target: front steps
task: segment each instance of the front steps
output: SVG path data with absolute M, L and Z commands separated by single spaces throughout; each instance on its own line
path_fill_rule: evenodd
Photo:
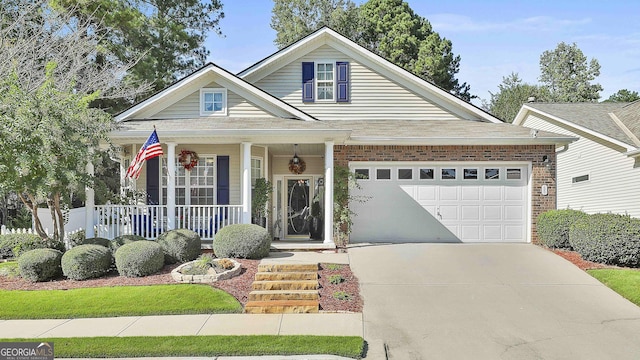
M 274 313 L 319 313 L 319 301 L 318 264 L 260 264 L 252 286 L 253 291 L 249 295 L 248 301 L 245 307 L 245 313 L 261 314 Z

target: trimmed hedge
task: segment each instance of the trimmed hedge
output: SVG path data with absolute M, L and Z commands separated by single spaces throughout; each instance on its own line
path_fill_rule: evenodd
M 158 236 L 157 241 L 163 249 L 165 256 L 165 264 L 172 264 L 178 262 L 182 263 L 194 260 L 201 254 L 201 238 L 196 232 L 186 229 L 178 229 L 165 232 Z
M 216 256 L 221 258 L 226 257 L 256 259 L 260 259 L 268 256 L 271 244 L 271 239 L 266 229 L 260 226 L 252 224 L 232 224 L 224 227 L 216 234 L 213 243 L 213 249 Z
M 161 270 L 164 265 L 164 253 L 161 246 L 157 243 L 152 241 L 142 240 L 122 245 L 115 253 L 115 261 L 118 272 L 123 276 L 130 277 L 139 277 L 153 274 Z
M 111 246 L 111 240 L 105 238 L 95 237 L 93 238 L 89 238 L 85 239 L 80 243 L 83 245 L 99 245 L 108 248 L 112 247 Z
M 28 251 L 22 254 L 18 259 L 18 265 L 21 277 L 31 282 L 46 281 L 58 277 L 61 273 L 61 266 L 62 252 L 56 249 L 42 248 Z
M 0 235 L 0 258 L 18 258 L 21 254 L 34 249 L 38 249 L 49 248 L 58 250 L 62 252 L 66 250 L 62 242 L 55 242 L 51 239 L 43 239 L 39 236 L 35 234 L 6 234 L 4 235 Z
M 571 225 L 578 219 L 588 214 L 581 211 L 568 209 L 564 209 L 562 210 L 550 210 L 539 215 L 536 227 L 538 236 L 543 244 L 550 248 L 571 249 L 571 245 L 569 239 L 569 233 Z
M 85 230 L 80 230 L 76 232 L 69 235 L 66 239 L 71 248 L 75 247 L 76 246 L 81 245 L 86 243 L 85 240 L 86 235 Z
M 137 241 L 145 240 L 147 239 L 141 236 L 137 235 L 130 234 L 132 235 L 122 235 L 115 238 L 111 241 L 110 242 L 109 246 L 114 254 L 118 249 L 120 247 L 123 245 Z
M 100 277 L 106 274 L 109 270 L 113 262 L 111 252 L 108 248 L 101 245 L 93 244 L 87 244 L 74 247 L 65 253 L 62 257 L 61 263 L 63 274 L 67 277 L 74 280 L 82 280 Z
M 585 260 L 614 265 L 636 267 L 640 266 L 640 220 L 626 215 L 612 214 L 594 214 L 581 217 L 575 221 L 571 227 L 569 235 L 570 244 Z

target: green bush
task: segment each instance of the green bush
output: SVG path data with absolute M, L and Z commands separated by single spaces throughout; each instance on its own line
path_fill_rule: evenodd
M 80 230 L 76 232 L 71 234 L 67 237 L 66 238 L 67 243 L 69 244 L 70 248 L 72 248 L 76 246 L 84 244 L 86 235 L 85 230 Z
M 28 251 L 22 254 L 18 259 L 18 265 L 21 277 L 31 282 L 46 281 L 58 277 L 61 273 L 61 264 L 62 252 L 55 249 L 41 248 Z
M 177 229 L 164 232 L 158 236 L 157 241 L 163 249 L 165 256 L 165 263 L 170 264 L 178 262 L 186 262 L 194 260 L 201 254 L 201 241 L 200 237 L 196 232 L 186 229 Z
M 152 241 L 142 240 L 122 245 L 115 253 L 115 261 L 118 272 L 123 276 L 130 277 L 138 277 L 153 274 L 161 270 L 164 265 L 164 253 L 161 246 L 157 243 Z
M 112 241 L 105 238 L 96 237 L 92 238 L 85 239 L 80 243 L 83 245 L 99 245 L 107 248 L 111 248 L 111 245 Z
M 536 227 L 538 236 L 541 242 L 549 248 L 572 249 L 569 240 L 569 231 L 572 224 L 578 219 L 588 214 L 581 211 L 568 209 L 564 209 L 562 210 L 551 210 L 543 213 L 538 216 Z
M 0 258 L 18 258 L 21 254 L 34 249 L 50 248 L 58 250 L 62 252 L 65 251 L 64 244 L 61 242 L 50 239 L 43 239 L 35 234 L 7 234 L 5 235 L 0 235 Z
M 111 251 L 106 247 L 95 244 L 87 244 L 74 247 L 65 253 L 62 257 L 61 263 L 63 274 L 67 277 L 73 280 L 82 280 L 100 277 L 106 274 L 110 269 L 112 262 L 112 258 Z
M 110 242 L 109 246 L 114 254 L 120 246 L 137 241 L 145 240 L 147 239 L 141 236 L 137 235 L 130 234 L 132 235 L 122 235 L 115 238 L 111 241 Z
M 216 234 L 213 243 L 213 250 L 217 257 L 229 257 L 255 259 L 260 259 L 268 256 L 271 244 L 271 239 L 266 229 L 254 224 L 233 224 L 224 227 Z
M 612 214 L 594 214 L 581 217 L 574 222 L 570 229 L 569 238 L 572 248 L 580 254 L 585 260 L 608 264 L 635 267 L 640 266 L 640 220 L 626 215 Z

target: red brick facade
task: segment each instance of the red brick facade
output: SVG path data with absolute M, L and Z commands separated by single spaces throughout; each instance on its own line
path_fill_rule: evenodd
M 365 161 L 509 161 L 530 162 L 532 166 L 532 186 L 531 203 L 532 241 L 538 243 L 536 231 L 536 219 L 540 213 L 556 208 L 556 193 L 555 174 L 556 168 L 555 145 L 527 145 L 519 146 L 515 145 L 495 146 L 399 146 L 359 145 L 355 146 L 337 145 L 334 149 L 334 161 L 337 166 L 347 166 L 350 162 Z M 544 196 L 541 192 L 542 185 L 547 185 L 548 195 Z M 545 154 L 550 162 L 546 165 L 542 163 Z

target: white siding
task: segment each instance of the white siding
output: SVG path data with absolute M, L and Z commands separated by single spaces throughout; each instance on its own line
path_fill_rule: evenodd
M 420 120 L 439 119 L 458 119 L 457 116 L 441 108 L 350 58 L 328 45 L 324 45 L 278 70 L 255 84 L 259 88 L 322 120 L 386 119 Z M 302 103 L 302 62 L 310 61 L 315 62 L 324 60 L 329 61 L 348 61 L 350 65 L 350 103 L 323 102 Z
M 528 127 L 578 137 L 579 140 L 569 145 L 569 150 L 557 154 L 557 205 L 558 209 L 570 208 L 584 211 L 588 213 L 608 212 L 628 214 L 634 217 L 640 217 L 640 167 L 634 167 L 635 160 L 623 154 L 624 150 L 602 140 L 585 133 L 570 131 L 549 119 L 529 115 L 521 125 Z M 589 181 L 572 184 L 572 178 L 589 174 Z
M 183 118 L 195 118 L 200 117 L 199 107 L 200 103 L 200 94 L 198 90 L 155 114 L 151 115 L 150 118 L 166 119 Z M 229 117 L 265 117 L 273 116 L 254 104 L 248 101 L 233 91 L 227 90 L 227 104 Z M 207 88 L 223 88 L 223 86 L 213 82 L 205 86 Z

